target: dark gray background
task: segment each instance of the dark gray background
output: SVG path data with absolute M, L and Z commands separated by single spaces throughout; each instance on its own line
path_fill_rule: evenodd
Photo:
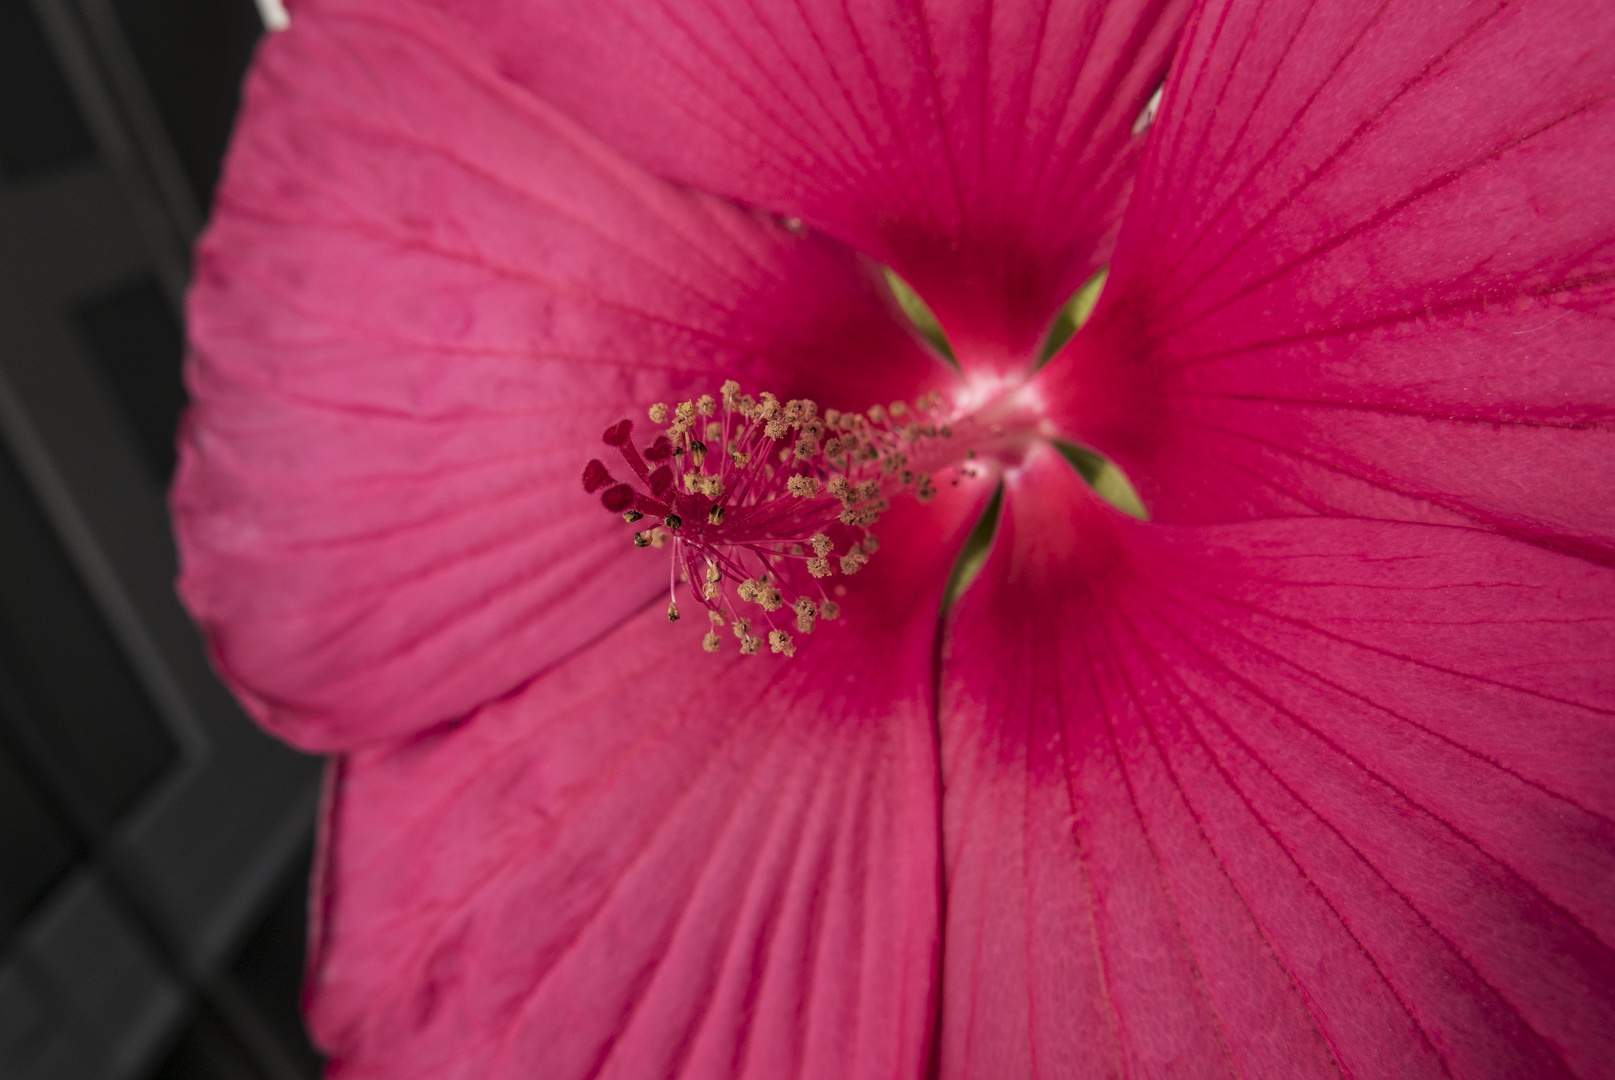
M 308 872 L 320 763 L 287 750 L 255 730 L 208 669 L 199 640 L 172 594 L 175 560 L 163 505 L 183 397 L 181 312 L 190 248 L 205 216 L 238 99 L 239 82 L 264 25 L 252 0 L 0 0 L 0 1076 L 7 1080 L 213 1080 L 306 1080 L 320 1071 L 298 1019 Z

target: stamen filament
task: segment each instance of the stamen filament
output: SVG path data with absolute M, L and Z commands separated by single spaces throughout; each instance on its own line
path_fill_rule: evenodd
M 879 547 L 870 530 L 897 495 L 908 492 L 924 502 L 937 495 L 936 480 L 952 469 L 973 476 L 975 450 L 998 454 L 1030 442 L 1026 409 L 1005 409 L 998 400 L 965 417 L 945 416 L 941 394 L 926 395 L 914 403 L 871 407 L 866 414 L 819 412 L 812 400 L 781 401 L 769 392 L 752 399 L 730 380 L 718 397 L 650 407 L 653 422 L 672 421 L 642 453 L 632 442 L 633 423 L 625 419 L 605 431 L 603 441 L 617 451 L 639 484 L 616 482 L 598 459 L 588 462 L 583 478 L 586 491 L 602 490 L 601 501 L 612 512 L 660 519 L 660 523 L 635 534 L 635 545 L 661 547 L 670 538 L 669 619 L 677 620 L 680 571 L 694 601 L 707 608 L 714 627 L 701 642 L 708 652 L 721 649 L 720 625 L 732 624 L 744 655 L 756 654 L 766 639 L 772 652 L 794 655 L 794 638 L 774 620 L 775 612 L 790 611 L 796 633 L 811 633 L 819 619 L 835 619 L 840 609 L 829 593 L 846 591 L 834 578 L 858 572 Z M 752 635 L 750 619 L 738 615 L 737 600 L 760 608 L 766 635 Z

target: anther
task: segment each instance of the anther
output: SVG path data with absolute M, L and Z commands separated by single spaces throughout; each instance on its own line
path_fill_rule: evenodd
M 837 570 L 846 576 L 863 569 L 880 544 L 868 531 L 900 490 L 927 500 L 936 494 L 929 477 L 916 467 L 932 468 L 936 448 L 923 442 L 937 437 L 941 398 L 931 395 L 871 407 L 867 415 L 824 410 L 808 399 L 783 400 L 771 393 L 743 394 L 737 381 L 728 380 L 717 398 L 708 393 L 677 404 L 658 403 L 648 409 L 651 422 L 665 425 L 639 446 L 633 440 L 633 425 L 626 419 L 606 430 L 602 440 L 618 449 L 632 474 L 625 483 L 612 478 L 602 461 L 589 461 L 582 477 L 586 490 L 633 524 L 647 518 L 657 525 L 634 534 L 636 547 L 674 548 L 673 589 L 689 588 L 692 601 L 706 608 L 714 622 L 702 648 L 710 649 L 723 626 L 732 624 L 743 654 L 756 654 L 766 639 L 775 652 L 793 653 L 791 633 L 775 628 L 773 615 L 790 606 L 795 634 L 812 632 L 818 620 L 840 614 L 821 589 L 843 596 L 847 588 L 833 582 Z M 737 602 L 758 604 L 769 617 L 766 627 L 724 619 Z M 668 610 L 670 621 L 679 614 L 675 592 Z
M 833 601 L 826 600 L 820 607 L 820 616 L 826 620 L 833 621 L 839 617 L 840 611 L 839 604 Z
M 715 653 L 720 650 L 722 641 L 720 635 L 715 632 L 709 632 L 702 638 L 702 647 L 705 652 L 710 653 Z
M 678 621 L 680 617 L 679 609 L 676 602 L 670 602 L 667 609 L 667 617 L 669 622 L 673 623 Z
M 803 596 L 793 606 L 797 619 L 797 627 L 799 632 L 806 633 L 812 633 L 818 612 L 818 606 L 811 600 Z

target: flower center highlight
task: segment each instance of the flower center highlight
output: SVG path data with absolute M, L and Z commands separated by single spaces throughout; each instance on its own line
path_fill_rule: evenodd
M 782 401 L 772 393 L 749 396 L 732 380 L 723 384 L 719 397 L 650 406 L 650 420 L 665 427 L 643 450 L 633 444 L 633 422 L 625 418 L 604 431 L 603 441 L 618 452 L 633 479 L 619 482 L 599 459 L 589 460 L 582 477 L 586 493 L 600 492 L 601 504 L 630 523 L 659 519 L 632 535 L 638 548 L 671 549 L 668 620 L 679 620 L 678 585 L 685 582 L 694 601 L 706 608 L 710 624 L 702 648 L 718 652 L 728 627 L 745 655 L 757 654 L 766 640 L 773 653 L 795 655 L 794 632 L 812 633 L 818 619 L 837 619 L 846 587 L 839 579 L 856 574 L 879 549 L 872 529 L 897 495 L 910 495 L 925 503 L 937 496 L 937 484 L 975 475 L 982 459 L 1018 459 L 1038 435 L 1038 417 L 1013 395 L 998 395 L 966 413 L 945 409 L 941 393 L 854 413 L 820 411 L 812 400 Z

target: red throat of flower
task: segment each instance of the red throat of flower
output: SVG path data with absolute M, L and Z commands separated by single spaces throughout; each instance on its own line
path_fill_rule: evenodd
M 650 420 L 666 428 L 641 450 L 633 444 L 633 423 L 625 418 L 606 430 L 602 440 L 617 451 L 632 477 L 619 482 L 599 459 L 589 461 L 583 472 L 583 487 L 631 524 L 659 519 L 632 536 L 636 547 L 671 549 L 669 620 L 680 618 L 676 585 L 685 582 L 694 601 L 706 608 L 711 625 L 702 647 L 712 653 L 722 648 L 725 626 L 731 629 L 743 654 L 759 653 L 765 639 L 774 653 L 794 655 L 794 633 L 812 633 L 818 619 L 836 619 L 846 587 L 837 579 L 857 574 L 879 547 L 872 529 L 895 496 L 909 495 L 927 503 L 953 470 L 973 471 L 973 452 L 958 445 L 938 394 L 861 413 L 820 412 L 813 401 L 741 394 L 738 383 L 728 381 L 716 401 L 710 394 L 672 407 L 660 403 L 649 408 Z

